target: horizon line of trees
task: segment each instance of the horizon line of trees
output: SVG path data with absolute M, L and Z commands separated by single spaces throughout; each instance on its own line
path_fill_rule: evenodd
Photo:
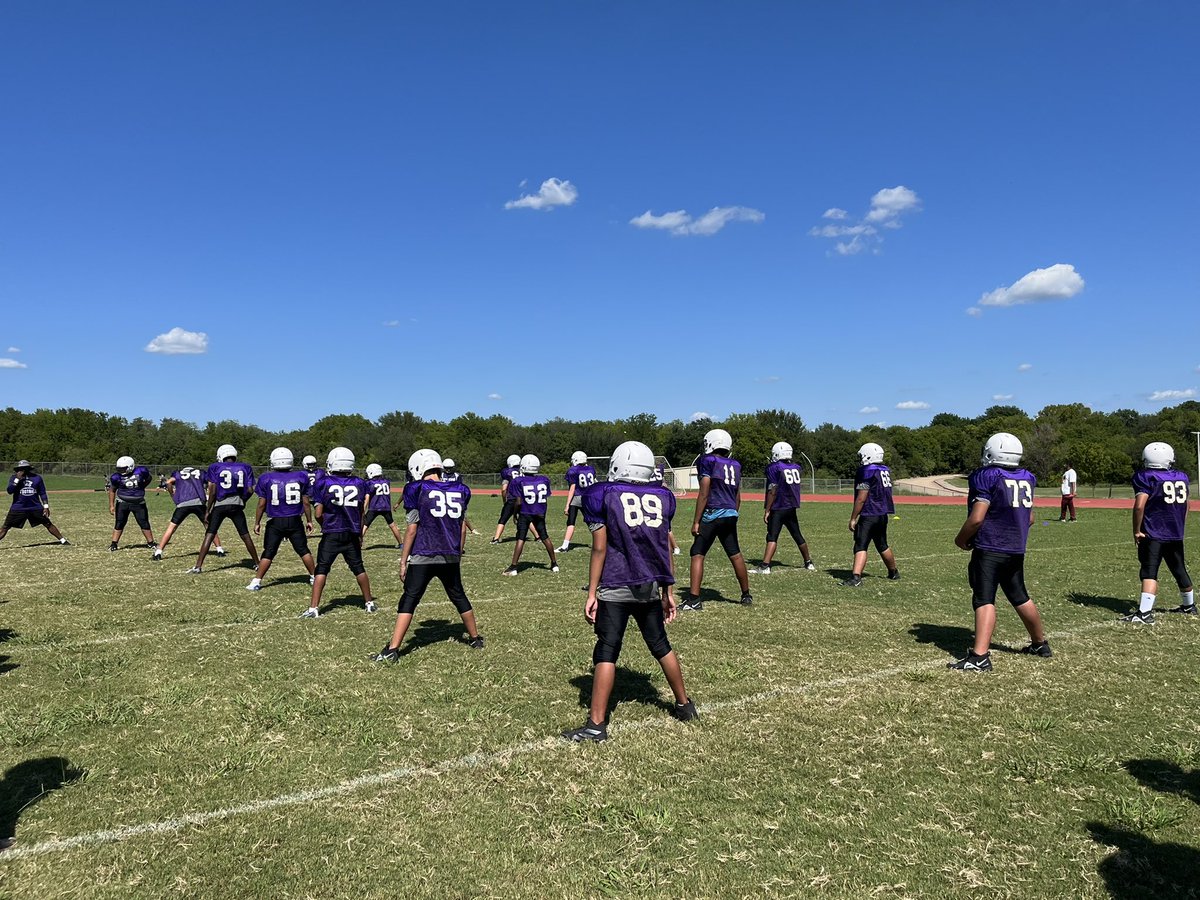
M 797 413 L 776 409 L 734 414 L 723 420 L 661 421 L 647 412 L 614 421 L 553 419 L 525 426 L 497 414 L 484 418 L 471 411 L 447 421 L 426 420 L 409 411 L 390 412 L 373 421 L 359 414 L 332 414 L 304 429 L 275 432 L 229 420 L 197 425 L 168 417 L 157 423 L 141 417 L 131 420 L 85 409 L 39 409 L 29 414 L 10 408 L 0 411 L 0 459 L 96 463 L 129 454 L 140 462 L 168 465 L 201 465 L 213 460 L 219 444 L 233 443 L 244 461 L 265 465 L 271 450 L 280 445 L 292 449 L 298 460 L 310 452 L 321 461 L 335 445 L 354 450 L 359 468 L 373 462 L 390 469 L 403 469 L 412 451 L 427 446 L 455 459 L 461 473 L 499 472 L 509 454 L 535 453 L 547 472 L 565 472 L 571 452 L 582 450 L 590 456 L 607 456 L 623 440 L 641 440 L 675 466 L 689 465 L 702 450 L 703 433 L 720 426 L 733 436 L 733 454 L 752 475 L 767 465 L 771 445 L 782 439 L 811 460 L 818 477 L 849 477 L 856 466 L 856 450 L 870 440 L 885 447 L 887 463 L 898 478 L 971 471 L 977 465 L 984 440 L 993 433 L 1007 430 L 1024 442 L 1024 463 L 1044 485 L 1072 465 L 1083 483 L 1126 482 L 1139 463 L 1143 445 L 1157 439 L 1173 445 L 1179 468 L 1196 472 L 1195 432 L 1200 431 L 1200 402 L 1190 400 L 1148 415 L 1127 409 L 1102 414 L 1080 403 L 1047 406 L 1032 417 L 1016 406 L 996 405 L 974 418 L 938 412 L 928 425 L 848 428 L 827 423 L 808 430 Z

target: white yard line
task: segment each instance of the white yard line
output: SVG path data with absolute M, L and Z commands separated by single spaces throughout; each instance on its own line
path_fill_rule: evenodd
M 478 769 L 542 751 L 565 751 L 571 746 L 556 736 L 511 745 L 489 753 L 473 753 L 425 766 L 412 765 L 372 774 L 363 774 L 333 784 L 207 811 L 187 813 L 167 819 L 43 841 L 0 852 L 0 862 L 119 842 L 146 835 L 172 834 L 188 828 L 199 828 L 215 822 L 284 807 L 297 806 L 412 779 L 433 777 L 457 771 Z M 729 700 L 699 704 L 697 709 L 706 714 L 720 713 L 787 697 L 869 683 L 945 666 L 945 657 L 816 682 L 784 686 Z M 660 716 L 612 728 L 616 735 L 644 730 L 676 727 L 670 717 Z M 1093 630 L 1117 627 L 1114 621 L 1104 621 L 1061 632 L 1051 633 L 1046 637 L 1056 640 L 1070 638 Z

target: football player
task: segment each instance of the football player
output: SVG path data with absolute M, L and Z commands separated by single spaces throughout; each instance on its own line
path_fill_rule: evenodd
M 955 539 L 956 547 L 972 551 L 968 569 L 968 580 L 972 591 L 975 631 L 974 644 L 965 657 L 948 665 L 949 669 L 980 673 L 992 671 L 989 648 L 995 624 L 995 602 L 997 590 L 1002 590 L 1029 633 L 1032 642 L 1020 652 L 1044 658 L 1054 655 L 1045 637 L 1040 615 L 1025 586 L 1023 569 L 1029 530 L 1034 516 L 1033 501 L 1037 478 L 1020 465 L 1023 452 L 1022 442 L 1013 435 L 1004 432 L 992 435 L 984 445 L 980 466 L 969 475 L 968 516 Z
M 147 467 L 135 465 L 133 457 L 123 456 L 117 460 L 116 470 L 109 478 L 106 488 L 109 500 L 110 514 L 114 515 L 114 526 L 109 550 L 114 553 L 118 548 L 119 539 L 131 513 L 142 531 L 149 549 L 158 547 L 151 528 L 145 496 L 145 489 L 152 479 Z
M 1165 561 L 1180 591 L 1181 605 L 1167 611 L 1196 616 L 1193 586 L 1184 558 L 1184 538 L 1190 483 L 1188 475 L 1176 467 L 1173 448 L 1164 442 L 1152 442 L 1143 449 L 1142 466 L 1134 475 L 1133 534 L 1140 564 L 1141 594 L 1138 609 L 1120 620 L 1130 624 L 1153 624 L 1160 566 Z
M 719 540 L 731 562 L 741 590 L 741 604 L 751 605 L 753 600 L 749 587 L 747 568 L 740 549 L 737 530 L 740 502 L 741 464 L 730 457 L 732 438 L 724 429 L 713 429 L 704 435 L 704 453 L 696 463 L 700 487 L 691 532 L 694 538 L 690 553 L 690 587 L 688 596 L 680 606 L 681 610 L 698 611 L 704 607 L 700 597 L 706 555 L 715 540 Z
M 316 518 L 321 524 L 322 536 L 318 549 L 310 606 L 301 614 L 300 618 L 318 618 L 321 595 L 333 562 L 341 555 L 354 575 L 361 591 L 366 612 L 373 613 L 376 608 L 361 552 L 363 516 L 367 501 L 366 482 L 353 475 L 355 460 L 353 452 L 343 447 L 336 447 L 328 454 L 326 474 L 317 481 L 314 497 Z
M 403 538 L 399 528 L 395 523 L 392 508 L 390 479 L 384 477 L 382 467 L 378 464 L 369 464 L 365 471 L 368 502 L 366 515 L 363 522 L 362 533 L 364 541 L 371 523 L 377 518 L 382 518 L 389 527 L 397 543 L 397 548 L 401 547 Z
M 568 493 L 565 505 L 565 514 L 567 518 L 567 525 L 562 544 L 558 549 L 559 552 L 567 552 L 571 549 L 570 542 L 574 532 L 577 516 L 582 504 L 583 491 L 596 482 L 595 468 L 587 464 L 587 455 L 582 451 L 577 451 L 572 454 L 569 468 L 566 474 L 566 481 L 568 485 Z
M 483 649 L 485 640 L 478 632 L 473 610 L 464 588 L 461 575 L 461 558 L 466 529 L 466 512 L 471 496 L 471 490 L 460 481 L 445 482 L 440 479 L 444 462 L 434 450 L 422 449 L 412 454 L 407 463 L 415 487 L 404 492 L 407 526 L 402 548 L 400 574 L 404 587 L 391 640 L 373 659 L 381 662 L 398 660 L 402 643 L 417 607 L 431 581 L 437 577 L 461 617 L 468 634 L 468 645 L 474 649 Z
M 771 571 L 771 562 L 776 552 L 778 539 L 783 528 L 787 529 L 803 556 L 805 569 L 810 571 L 816 570 L 808 546 L 798 525 L 798 510 L 801 500 L 802 469 L 792 461 L 793 449 L 787 442 L 779 441 L 772 446 L 771 461 L 766 470 L 766 491 L 764 505 L 764 522 L 767 526 L 766 545 L 761 566 L 750 570 L 755 574 L 769 575 Z
M 441 480 L 447 483 L 457 483 L 461 481 L 461 475 L 457 472 L 455 461 L 448 457 L 442 460 L 443 469 Z M 467 517 L 466 524 L 468 533 L 479 536 L 480 532 L 476 530 Z M 466 551 L 464 544 L 463 552 L 464 556 Z
M 261 523 L 265 512 L 268 518 L 261 557 L 254 575 L 246 589 L 250 591 L 260 591 L 263 580 L 284 540 L 288 540 L 308 571 L 311 584 L 314 579 L 315 565 L 306 537 L 313 532 L 313 522 L 307 472 L 293 470 L 294 456 L 288 448 L 280 447 L 273 450 L 270 455 L 271 470 L 259 477 L 255 485 L 255 492 L 259 498 L 256 508 L 254 528 L 255 535 L 261 534 Z
M 888 544 L 887 537 L 888 518 L 894 511 L 890 469 L 883 464 L 884 450 L 878 443 L 866 443 L 858 449 L 859 465 L 855 478 L 855 497 L 849 528 L 854 537 L 852 571 L 850 577 L 840 582 L 844 586 L 860 588 L 870 546 L 873 542 L 887 569 L 888 580 L 899 580 L 900 576 L 894 555 Z
M 676 506 L 674 494 L 654 482 L 655 458 L 648 445 L 631 440 L 618 446 L 611 456 L 608 481 L 583 494 L 583 515 L 592 533 L 592 549 L 584 614 L 598 638 L 593 653 L 593 680 L 588 719 L 581 727 L 562 733 L 568 741 L 603 741 L 607 738 L 608 710 L 618 660 L 629 619 L 633 617 L 652 656 L 659 662 L 674 696 L 673 715 L 684 722 L 697 718 L 696 707 L 686 692 L 680 665 L 667 637 L 665 625 L 675 619 L 673 562 L 667 537 Z
M 152 561 L 162 561 L 164 552 L 177 529 L 192 514 L 204 525 L 207 493 L 204 479 L 206 474 L 196 467 L 186 466 L 170 474 L 163 485 L 175 504 L 175 510 L 158 546 L 153 550 Z M 213 551 L 219 556 L 224 556 L 225 552 L 218 537 L 213 537 Z
M 244 510 L 246 501 L 254 494 L 255 478 L 252 467 L 248 464 L 237 460 L 237 450 L 233 445 L 225 444 L 218 448 L 217 461 L 208 467 L 205 477 L 207 493 L 205 518 L 206 532 L 195 566 L 189 570 L 189 574 L 201 574 L 206 556 L 218 533 L 221 524 L 227 520 L 233 523 L 247 550 L 256 569 L 261 561 L 250 534 Z
M 314 491 L 317 480 L 326 474 L 325 470 L 318 468 L 316 456 L 311 455 L 305 455 L 302 460 L 302 465 L 307 476 L 309 484 L 309 492 L 310 500 L 314 495 Z
M 517 537 L 510 566 L 501 573 L 507 576 L 516 576 L 519 572 L 517 566 L 531 526 L 549 555 L 551 572 L 559 572 L 554 548 L 549 538 L 545 517 L 551 490 L 549 477 L 539 474 L 540 460 L 534 454 L 527 454 L 519 460 L 520 474 L 510 481 L 508 487 L 508 497 L 515 501 L 518 507 Z
M 6 536 L 10 528 L 23 528 L 27 523 L 33 526 L 44 526 L 58 541 L 62 545 L 68 545 L 68 541 L 50 519 L 50 505 L 43 479 L 35 472 L 31 463 L 26 460 L 20 460 L 14 467 L 14 475 L 8 479 L 6 490 L 12 497 L 11 507 L 0 527 L 0 541 Z
M 521 459 L 519 455 L 513 454 L 508 457 L 506 466 L 500 471 L 500 496 L 502 500 L 502 508 L 491 544 L 499 544 L 507 522 L 517 514 L 518 506 L 517 502 L 510 497 L 508 489 L 512 480 L 520 474 L 519 468 Z

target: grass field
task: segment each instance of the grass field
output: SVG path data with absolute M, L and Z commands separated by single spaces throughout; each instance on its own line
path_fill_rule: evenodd
M 671 694 L 635 632 L 627 635 L 608 744 L 574 747 L 555 737 L 584 719 L 593 638 L 580 613 L 588 550 L 578 545 L 551 575 L 540 547 L 528 546 L 520 578 L 501 578 L 511 547 L 472 537 L 463 569 L 488 648 L 468 650 L 455 612 L 436 586 L 419 609 L 405 654 L 395 666 L 368 661 L 386 640 L 400 588 L 390 537 L 379 522 L 368 537 L 368 569 L 385 611 L 365 614 L 344 567 L 331 576 L 325 616 L 300 622 L 309 587 L 298 560 L 282 550 L 261 594 L 247 593 L 248 568 L 212 557 L 203 577 L 185 577 L 201 535 L 190 520 L 157 566 L 140 546 L 109 554 L 107 505 L 101 494 L 56 496 L 55 517 L 75 546 L 48 545 L 46 532 L 13 531 L 0 546 L 0 836 L 16 830 L 17 846 L 0 855 L 0 897 L 242 897 L 878 896 L 1165 897 L 1200 891 L 1200 689 L 1195 660 L 1200 621 L 1163 615 L 1152 630 L 1116 624 L 1136 593 L 1136 568 L 1126 511 L 1086 511 L 1076 526 L 1036 525 L 1026 578 L 1043 612 L 1056 656 L 1043 661 L 1006 652 L 1025 643 L 1016 615 L 1002 603 L 991 676 L 963 676 L 943 668 L 971 639 L 965 556 L 951 544 L 962 507 L 906 507 L 890 528 L 904 580 L 887 582 L 875 558 L 859 591 L 834 586 L 849 560 L 848 506 L 809 504 L 801 519 L 820 572 L 803 572 L 796 549 L 784 545 L 773 575 L 756 579 L 753 608 L 716 600 L 738 597 L 730 567 L 717 550 L 710 556 L 708 604 L 669 629 L 702 719 L 682 726 L 665 712 Z M 762 517 L 749 513 L 741 535 L 750 560 L 762 552 Z M 485 534 L 495 520 L 496 500 L 479 497 L 470 515 Z M 169 500 L 151 499 L 156 533 L 165 523 Z M 683 503 L 675 530 L 684 547 L 690 505 Z M 1162 591 L 1160 608 L 1178 604 L 1174 588 Z

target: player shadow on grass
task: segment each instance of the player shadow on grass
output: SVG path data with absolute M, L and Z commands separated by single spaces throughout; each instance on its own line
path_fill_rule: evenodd
M 924 623 L 914 623 L 909 632 L 918 643 L 932 644 L 947 653 L 960 658 L 967 650 L 972 648 L 974 640 L 974 631 L 966 627 Z M 1004 653 L 1014 653 L 1018 652 L 1010 647 L 993 643 L 989 650 Z
M 425 646 L 452 641 L 465 644 L 468 639 L 465 627 L 461 621 L 452 621 L 445 619 L 425 619 L 410 629 L 400 650 L 399 656 L 403 657 Z
M 0 676 L 18 668 L 18 664 L 10 662 L 11 656 L 0 654 Z M 6 628 L 0 628 L 0 643 L 5 643 L 19 636 L 17 632 Z
M 550 565 L 548 561 L 543 562 L 533 561 L 523 561 L 518 562 L 515 568 L 519 575 L 530 569 L 539 569 L 550 572 Z
M 1126 614 L 1134 607 L 1131 600 L 1096 595 L 1082 592 L 1072 591 L 1065 596 L 1068 602 L 1082 606 L 1102 608 L 1118 614 Z
M 1186 770 L 1175 763 L 1159 759 L 1134 759 L 1125 761 L 1122 765 L 1125 770 L 1144 786 L 1163 793 L 1178 794 L 1200 805 L 1200 769 Z
M 609 700 L 606 715 L 610 716 L 619 703 L 636 702 L 656 707 L 661 710 L 671 712 L 674 705 L 663 700 L 648 674 L 631 670 L 623 666 L 617 665 L 614 686 Z M 589 672 L 572 678 L 570 684 L 579 689 L 579 706 L 585 709 L 590 708 L 593 680 L 593 673 Z
M 341 607 L 354 607 L 361 612 L 364 606 L 364 602 L 361 594 L 354 594 L 323 601 L 319 608 L 320 615 L 325 615 Z M 307 575 L 304 580 L 307 581 Z
M 24 544 L 19 544 L 9 543 L 6 541 L 4 545 L 0 545 L 0 551 L 7 550 L 16 550 L 49 546 L 59 546 L 59 541 L 55 540 L 45 541 Z
M 1087 826 L 1093 840 L 1117 849 L 1099 863 L 1098 870 L 1110 895 L 1114 898 L 1156 900 L 1171 897 L 1196 897 L 1195 878 L 1200 868 L 1200 849 L 1173 842 L 1157 842 L 1136 831 L 1123 826 L 1089 822 Z
M 836 580 L 845 580 L 849 578 L 854 574 L 852 570 L 841 568 L 826 568 L 826 573 Z M 864 573 L 862 577 L 866 578 L 871 577 L 868 573 Z
M 54 756 L 26 760 L 8 768 L 0 782 L 0 851 L 12 845 L 15 838 L 17 822 L 22 812 L 53 791 L 78 781 L 86 776 L 86 771 L 74 766 L 65 758 Z

